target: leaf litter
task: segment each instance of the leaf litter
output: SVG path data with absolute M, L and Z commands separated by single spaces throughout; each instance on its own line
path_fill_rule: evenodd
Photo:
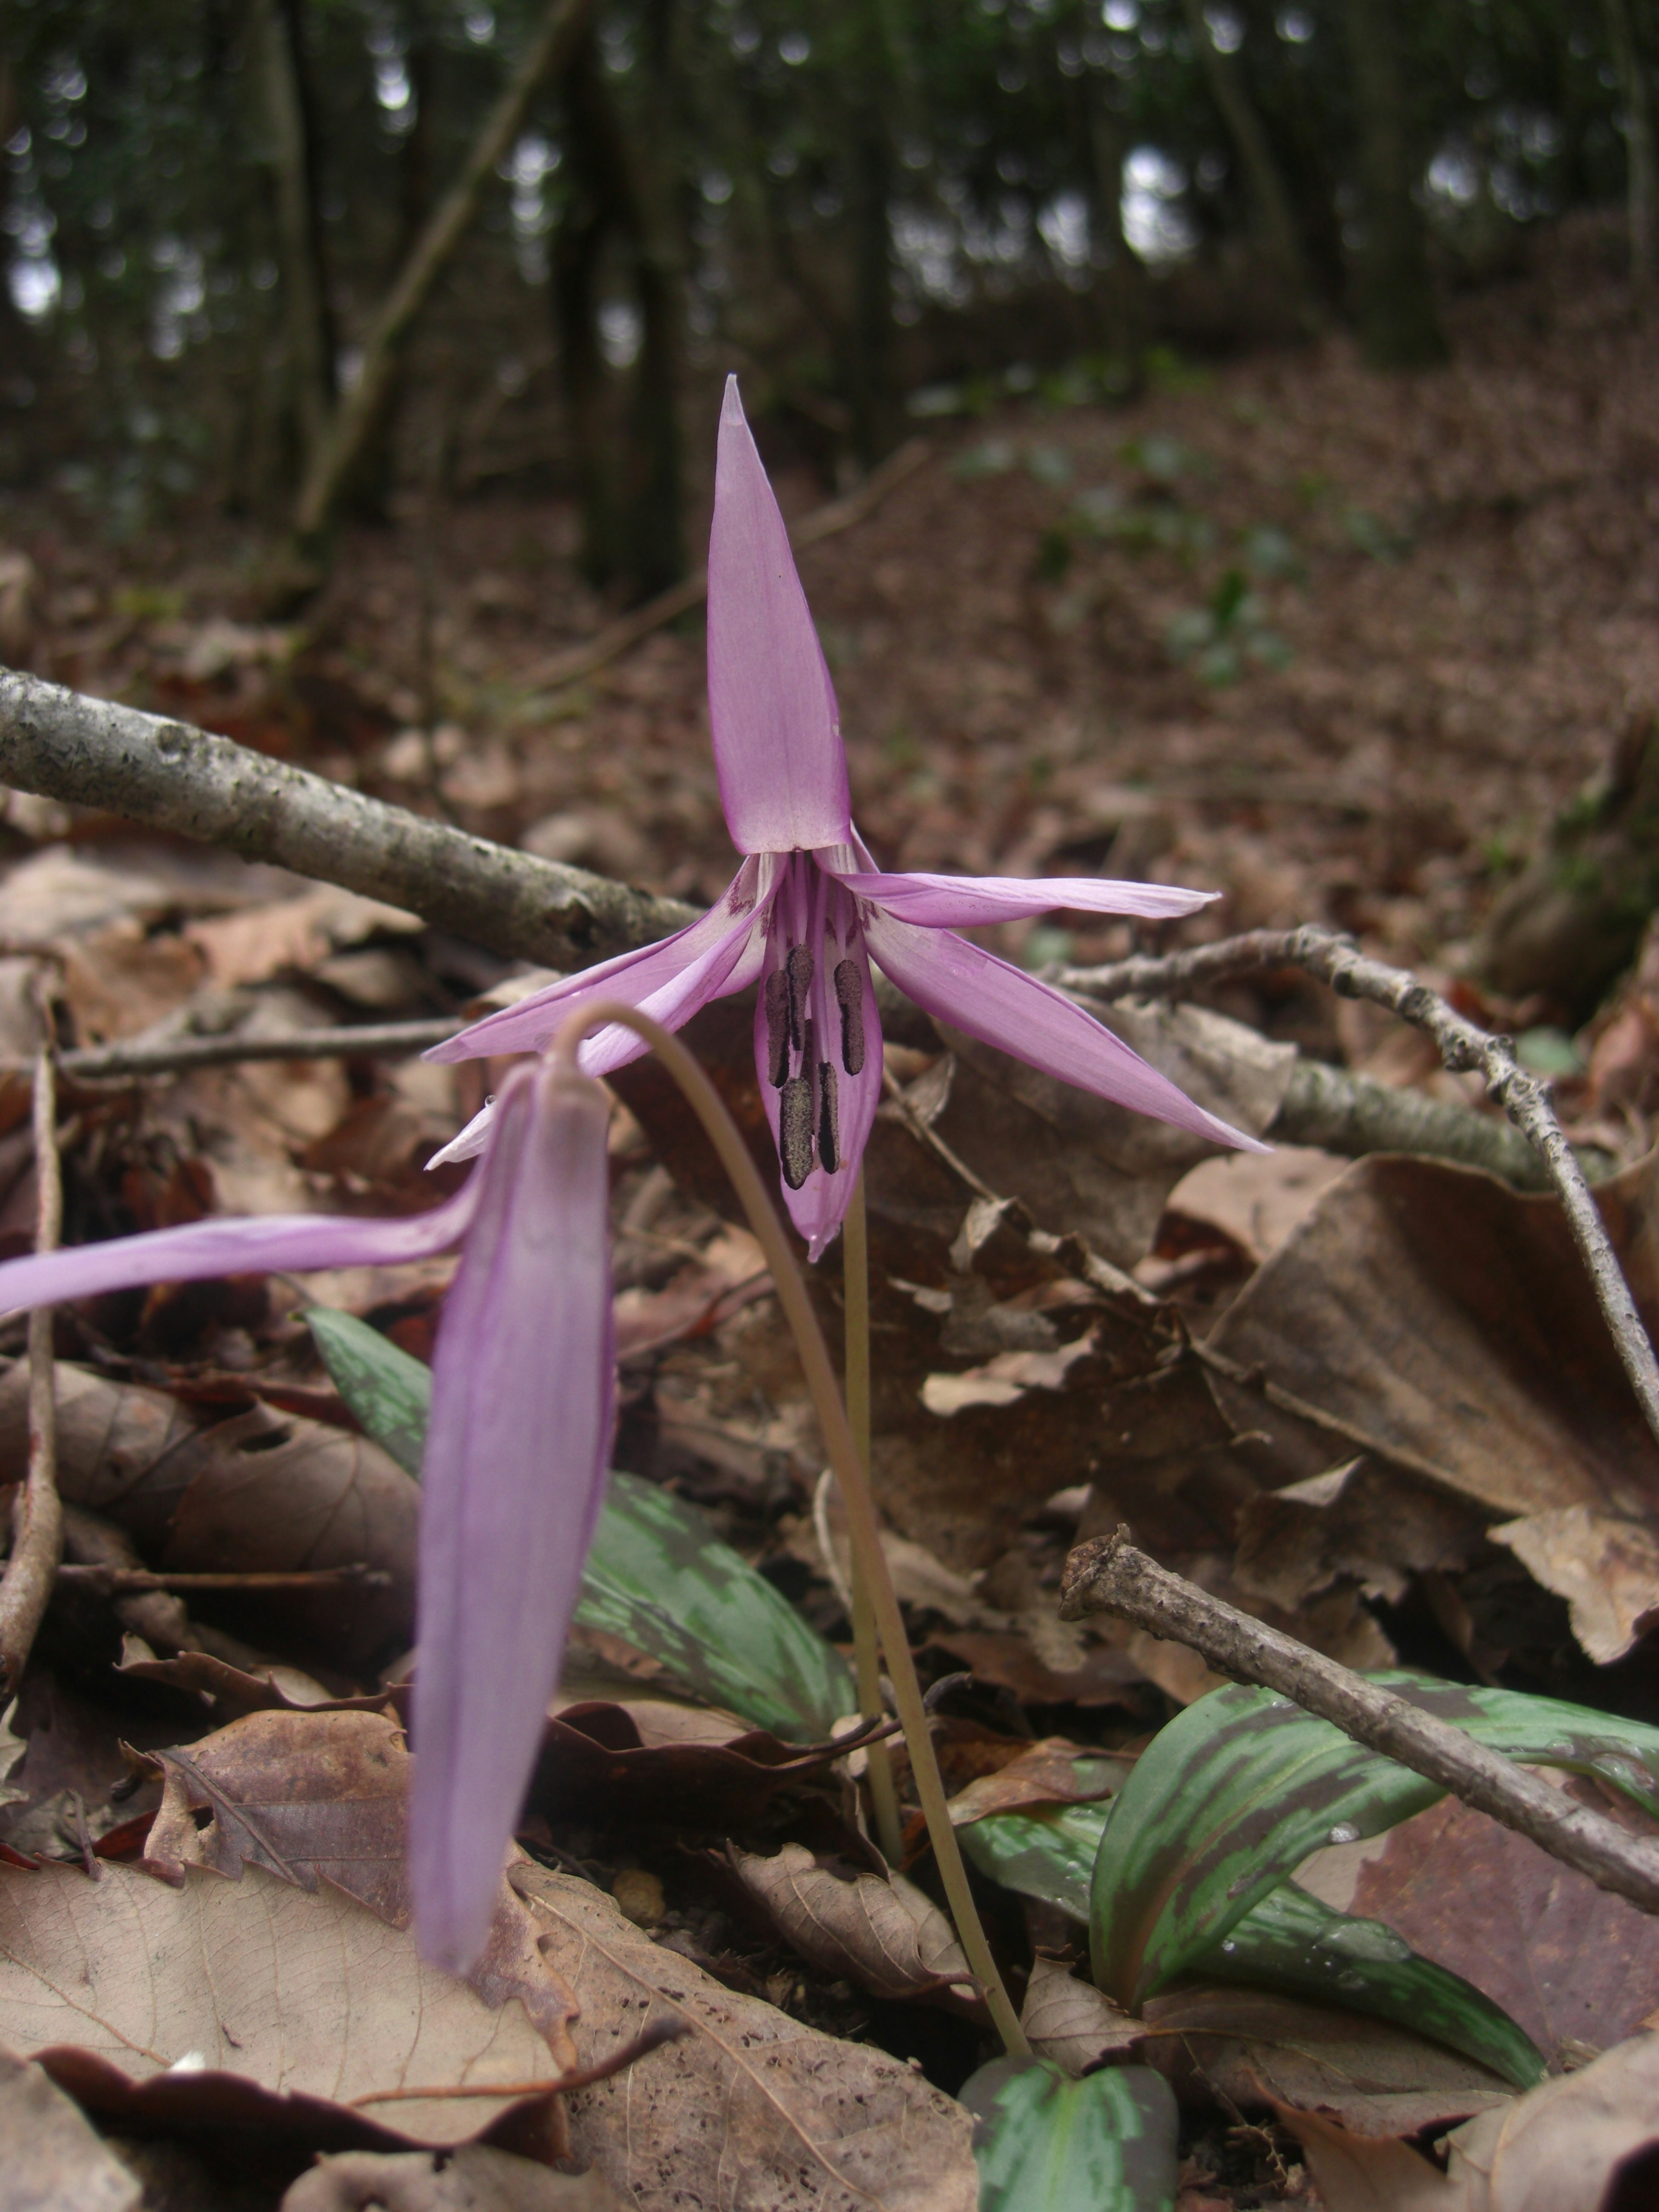
M 896 1018 L 870 1163 L 877 1475 L 965 1838 L 999 1835 L 984 1893 L 1047 2057 L 1166 2067 L 1229 2204 L 1279 2192 L 1270 2161 L 1217 2131 L 1279 2100 L 1315 2144 L 1362 2130 L 1376 2202 L 1525 2203 L 1512 2175 L 1649 2141 L 1645 1922 L 1448 1803 L 1370 1850 L 1336 1908 L 1464 1977 L 1566 2065 L 1519 2099 L 1475 2063 L 1399 2026 L 1218 1981 L 1119 2012 L 1083 1977 L 1076 1839 L 1172 1715 L 1216 1685 L 1198 1662 L 1139 1632 L 1070 1628 L 1053 1616 L 1067 1545 L 1126 1520 L 1166 1565 L 1349 1661 L 1659 1717 L 1649 1636 L 1659 1597 L 1652 1449 L 1611 1357 L 1553 1204 L 1422 1159 L 1341 1162 L 1285 1146 L 1265 1167 L 1184 1152 L 958 1037 Z M 1282 527 L 1302 548 L 1308 580 L 1273 605 L 1297 654 L 1220 691 L 1169 662 L 1158 643 L 1176 556 L 1124 538 L 1079 540 L 1064 585 L 1014 589 L 1006 546 L 1035 542 L 1062 495 L 1029 473 L 926 471 L 849 539 L 814 550 L 862 813 L 885 859 L 913 866 L 1033 872 L 1063 866 L 1215 883 L 1230 895 L 1177 941 L 1325 918 L 1444 982 L 1495 888 L 1494 844 L 1536 830 L 1597 762 L 1651 657 L 1574 547 L 1620 496 L 1552 409 L 1553 465 L 1581 469 L 1547 530 L 1514 380 L 1475 353 L 1443 398 L 1462 429 L 1458 495 L 1402 415 L 1364 453 L 1340 434 L 1354 408 L 1378 406 L 1357 370 L 1328 359 L 1241 363 L 1217 387 L 1257 411 L 1223 438 L 1214 397 L 1160 393 L 1136 404 L 1136 434 L 1214 449 L 1184 494 L 1225 529 Z M 94 1522 L 82 1541 L 170 1574 L 363 1568 L 350 1589 L 102 1594 L 66 1585 L 0 1751 L 7 1898 L 73 1899 L 31 1919 L 83 1931 L 118 1970 L 147 1955 L 133 1929 L 212 1927 L 216 1957 L 270 1955 L 280 1927 L 285 1978 L 326 1938 L 365 1963 L 352 1971 L 386 2069 L 368 2089 L 438 2078 L 412 2071 L 390 1990 L 418 1985 L 398 1929 L 398 1832 L 390 1790 L 365 1792 L 362 1746 L 404 1759 L 400 1686 L 413 1634 L 409 1564 L 419 1495 L 398 1452 L 331 1387 L 301 1316 L 319 1297 L 418 1359 L 428 1356 L 450 1263 L 126 1297 L 60 1315 L 58 1389 L 69 1494 Z M 575 1638 L 522 1834 L 520 1978 L 560 1972 L 585 2064 L 658 2008 L 685 2011 L 696 2031 L 568 2102 L 574 2153 L 624 2203 L 740 2169 L 757 2205 L 793 2186 L 931 2208 L 974 2200 L 962 2108 L 952 2100 L 987 2052 L 969 2022 L 897 1993 L 866 1900 L 930 1912 L 925 1857 L 896 1889 L 868 1861 L 838 1754 L 833 1654 L 795 1727 L 744 1702 L 718 1608 L 699 1627 L 714 1665 L 688 1677 L 614 1611 Z M 648 1066 L 623 1072 L 611 1144 L 625 1477 L 695 1510 L 825 1648 L 846 1641 L 845 1567 L 833 1514 L 818 1511 L 822 1455 L 757 1256 Z M 273 871 L 107 833 L 112 825 L 41 811 L 0 881 L 3 932 L 60 954 L 64 1041 L 72 1044 L 443 1014 L 520 988 L 503 967 L 412 919 Z M 202 1070 L 162 1085 L 65 1081 L 70 1233 L 76 1240 L 219 1210 L 418 1207 L 447 1187 L 422 1161 L 482 1101 L 483 1073 L 350 1058 Z M 452 669 L 448 803 L 477 828 L 705 896 L 724 863 L 693 640 L 665 636 L 556 709 L 513 692 L 544 648 L 496 622 L 492 690 Z M 212 720 L 218 702 L 239 733 L 420 803 L 389 736 L 400 713 L 396 533 L 342 564 L 338 617 L 301 654 L 310 710 L 269 641 L 228 641 L 208 586 L 193 643 L 132 623 L 106 668 L 75 645 L 78 680 L 125 684 Z M 1334 1006 L 1285 976 L 1249 980 L 1182 1008 L 1122 1006 L 1124 1033 L 1232 1120 L 1271 1131 L 1300 1053 L 1471 1107 L 1467 1090 L 1370 1008 Z M 1583 1038 L 1558 1085 L 1575 1130 L 1627 1168 L 1599 1197 L 1641 1304 L 1659 1314 L 1651 1118 L 1659 1104 L 1651 951 Z M 293 2072 L 274 2044 L 225 2040 L 234 2021 L 177 1965 L 176 2012 L 217 2080 L 280 2098 L 339 2202 L 377 2183 L 347 2159 L 412 2158 L 384 2184 L 441 2202 L 421 2155 L 384 2138 L 477 2136 L 489 2117 L 387 2106 L 344 2148 L 318 2116 L 349 2084 L 316 2003 Z M 1612 641 L 1595 667 L 1554 643 L 1501 661 L 1493 609 L 1568 599 Z M 33 1217 L 25 1090 L 0 1073 L 0 1233 L 21 1249 Z M 565 2064 L 527 2010 L 452 1989 L 434 1999 L 465 2038 L 516 2038 L 527 2079 Z M 751 1038 L 714 1008 L 694 1039 L 758 1138 Z M 1079 469 L 1111 473 L 1122 419 L 1075 410 L 1056 427 Z M 81 2051 L 73 2093 L 101 2113 L 94 2084 L 137 2077 L 103 2027 L 59 2040 Z M 1386 563 L 1337 527 L 1341 502 L 1418 518 Z M 201 2140 L 202 2075 L 141 2085 L 179 2142 Z M 1449 2180 L 1407 2141 L 1486 2107 L 1490 2136 L 1454 2141 Z M 721 1857 L 813 1904 L 744 1916 Z M 31 1051 L 23 963 L 7 961 L 0 1048 Z M 21 1471 L 21 1370 L 0 1381 L 0 1480 Z M 1066 958 L 1116 957 L 1127 934 L 1067 916 Z M 499 517 L 458 516 L 461 557 L 486 563 Z M 1545 343 L 1528 373 L 1571 383 L 1589 373 Z M 839 1327 L 838 1261 L 817 1272 L 825 1317 Z M 662 1899 L 647 1930 L 603 1893 Z M 27 2044 L 15 2002 L 0 2002 L 0 2041 Z M 878 2114 L 866 2136 L 844 2119 L 861 2095 Z

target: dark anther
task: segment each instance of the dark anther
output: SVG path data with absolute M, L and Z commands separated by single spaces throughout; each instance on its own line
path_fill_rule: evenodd
M 859 964 L 850 957 L 842 959 L 836 967 L 833 978 L 835 993 L 842 1014 L 841 1059 L 845 1072 L 851 1077 L 862 1073 L 866 1058 L 866 1042 L 862 1012 L 863 978 Z
M 797 1049 L 802 1048 L 806 1009 L 814 972 L 813 957 L 806 946 L 798 945 L 789 948 L 786 963 L 791 1042 Z
M 835 1173 L 840 1164 L 838 1115 L 837 1079 L 834 1066 L 827 1060 L 818 1063 L 819 1090 L 818 1106 L 818 1152 L 821 1164 L 827 1173 Z
M 763 1001 L 767 1025 L 769 1078 L 774 1087 L 781 1088 L 787 1079 L 790 1046 L 789 985 L 784 971 L 779 968 L 767 976 L 764 987 Z
M 780 1087 L 779 1152 L 783 1178 L 790 1189 L 800 1189 L 813 1167 L 813 1083 L 805 1075 L 790 1079 Z

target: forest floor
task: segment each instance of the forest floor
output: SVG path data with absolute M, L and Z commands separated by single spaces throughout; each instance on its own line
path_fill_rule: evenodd
M 1452 364 L 1410 378 L 1381 378 L 1342 336 L 1212 367 L 1157 363 L 1148 390 L 1113 408 L 1073 400 L 1063 379 L 973 417 L 929 419 L 927 458 L 860 523 L 810 549 L 799 566 L 840 696 L 856 816 L 883 866 L 1012 875 L 1106 873 L 1202 886 L 1224 896 L 1194 920 L 1133 937 L 1065 911 L 991 936 L 1028 964 L 1114 958 L 1257 927 L 1325 921 L 1460 994 L 1460 1004 L 1544 1041 L 1577 1132 L 1614 1152 L 1625 1170 L 1611 1204 L 1620 1248 L 1646 1311 L 1659 1299 L 1659 1206 L 1644 1165 L 1659 1101 L 1659 1007 L 1646 969 L 1574 1043 L 1577 1014 L 1540 999 L 1518 1006 L 1467 980 L 1496 896 L 1631 719 L 1659 707 L 1659 375 L 1607 241 L 1589 228 L 1540 240 L 1528 272 L 1450 302 Z M 1546 1203 L 1431 1162 L 1343 1162 L 1286 1149 L 1251 1177 L 1138 1150 L 1113 1126 L 1023 1123 L 994 1069 L 942 1060 L 926 1038 L 893 1050 L 889 1065 L 925 1118 L 1042 1224 L 1079 1230 L 1153 1295 L 1151 1320 L 999 1234 L 963 1259 L 952 1238 L 968 1198 L 899 1121 L 880 1123 L 871 1161 L 878 1344 L 877 1474 L 893 1524 L 895 1566 L 926 1676 L 962 1678 L 945 1693 L 943 1756 L 986 1810 L 1087 1803 L 1107 1786 L 1054 1781 L 1055 1762 L 1134 1751 L 1213 1680 L 1192 1655 L 1145 1638 L 1061 1625 L 1052 1595 L 1069 1541 L 1130 1518 L 1139 1541 L 1195 1578 L 1349 1662 L 1566 1697 L 1659 1723 L 1659 1682 L 1642 1635 L 1659 1598 L 1659 1490 L 1599 1324 Z M 614 613 L 576 575 L 569 506 L 501 491 L 347 535 L 332 582 L 301 627 L 250 612 L 256 546 L 220 518 L 160 522 L 115 543 L 66 494 L 0 503 L 11 657 L 39 674 L 193 721 L 467 829 L 701 902 L 732 866 L 708 747 L 701 623 L 652 636 L 578 684 L 551 689 L 546 665 Z M 92 1407 L 65 1488 L 124 1530 L 136 1558 L 171 1569 L 328 1567 L 366 1558 L 392 1578 L 376 1602 L 191 1598 L 191 1619 L 121 1616 L 87 1595 L 54 1607 L 8 1738 L 0 1717 L 0 1845 L 112 1869 L 151 1849 L 146 1815 L 191 1824 L 177 1768 L 128 1759 L 357 1695 L 340 1729 L 380 1727 L 407 1644 L 412 1492 L 383 1463 L 371 1480 L 346 1401 L 297 1316 L 308 1295 L 428 1358 L 451 1262 L 101 1301 L 59 1317 L 59 1359 L 76 1363 Z M 784 1897 L 805 1842 L 843 1875 L 862 1863 L 842 1784 L 802 1808 L 726 1716 L 653 1698 L 674 1670 L 591 1633 L 521 1839 L 562 1886 L 556 1954 L 590 2023 L 617 1991 L 580 1981 L 576 1894 L 596 1886 L 730 2004 L 864 2039 L 952 2094 L 986 2051 L 981 2023 L 883 1950 L 891 1929 Z M 244 1023 L 250 1030 L 455 1012 L 510 986 L 507 966 L 408 917 L 17 793 L 7 800 L 0 931 L 0 1255 L 27 1248 L 35 1201 L 26 1085 L 30 961 L 21 947 L 60 954 L 58 1011 L 66 1044 Z M 665 1138 L 659 1101 L 629 1091 L 613 1145 L 623 1389 L 618 1465 L 696 1503 L 812 1628 L 845 1638 L 841 1550 L 809 1410 L 746 1232 L 726 1225 Z M 422 1163 L 483 1096 L 483 1071 L 331 1060 L 195 1073 L 169 1085 L 68 1085 L 63 1131 L 70 1242 L 211 1211 L 413 1208 L 453 1182 Z M 1228 2014 L 1212 1989 L 1162 2016 L 1184 2113 L 1182 2212 L 1320 2201 L 1286 2110 L 1333 2112 L 1365 2136 L 1427 2142 L 1455 2118 L 1495 2102 L 1493 2077 L 1393 2027 L 1320 2072 L 1324 2028 L 1282 1993 Z M 1583 1887 L 1570 1942 L 1500 1831 L 1445 1829 L 1332 1881 L 1522 2021 L 1557 2065 L 1581 2063 L 1659 2007 L 1654 1923 Z M 1279 975 L 1212 995 L 1211 1008 L 1258 1033 L 1249 1078 L 1214 1102 L 1265 1128 L 1292 1050 L 1478 1107 L 1414 1032 Z M 64 2070 L 168 2203 L 270 2206 L 318 2146 L 357 2142 L 344 2124 L 289 2135 L 263 2179 L 228 2144 L 234 2102 L 143 2108 Z M 1186 1333 L 1220 1328 L 1236 1358 L 1346 1422 L 1341 1469 L 1328 1432 L 1280 1421 L 1196 1376 Z M 1080 1931 L 1012 1876 L 987 1907 L 1017 1984 Z M 1461 1921 L 1412 1874 L 1453 1862 L 1504 1903 Z M 617 2179 L 614 2103 L 574 2100 L 577 2148 Z M 122 1410 L 157 1427 L 150 1463 L 118 1480 L 104 1433 Z M 0 2042 L 87 2043 L 65 2024 L 20 2039 L 16 1993 L 0 1972 Z M 810 510 L 826 489 L 781 452 L 785 511 Z M 744 2155 L 782 2158 L 785 2126 L 746 2119 Z M 658 2120 L 694 2164 L 686 2105 L 665 2091 Z M 301 1505 L 275 1507 L 247 1463 L 300 1482 Z

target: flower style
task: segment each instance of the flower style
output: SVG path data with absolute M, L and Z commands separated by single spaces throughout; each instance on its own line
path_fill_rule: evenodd
M 229 1273 L 392 1264 L 462 1247 L 438 1331 L 421 1512 L 410 1856 L 417 1941 L 433 1962 L 462 1972 L 483 1950 L 502 1863 L 552 1693 L 604 1491 L 614 1402 L 606 1149 L 609 1100 L 593 1080 L 554 1060 L 517 1071 L 501 1095 L 483 1163 L 459 1193 L 427 1215 L 386 1220 L 312 1216 L 216 1219 L 0 1263 L 0 1312 L 68 1301 L 153 1282 L 211 1279 Z
M 881 1094 L 882 1042 L 871 962 L 929 1013 L 1056 1078 L 1228 1146 L 1262 1148 L 1197 1105 L 1071 1000 L 954 932 L 1060 908 L 1160 919 L 1191 913 L 1214 894 L 1139 883 L 1070 878 L 1034 880 L 880 872 L 853 825 L 836 701 L 779 511 L 731 377 L 721 415 L 708 573 L 708 690 L 713 739 L 725 818 L 744 861 L 731 885 L 705 915 L 676 935 L 568 977 L 475 1024 L 428 1054 L 440 1060 L 539 1048 L 587 999 L 618 997 L 676 1030 L 712 1000 L 757 983 L 756 1059 L 789 1211 L 816 1261 L 840 1228 Z M 619 1068 L 647 1048 L 630 1031 L 612 1026 L 588 1040 L 581 1065 L 595 1076 Z M 485 1139 L 489 1108 L 438 1158 L 463 1158 Z

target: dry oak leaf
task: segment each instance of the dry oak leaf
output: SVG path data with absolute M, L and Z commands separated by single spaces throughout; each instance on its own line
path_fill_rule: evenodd
M 792 1841 L 770 1857 L 731 1849 L 731 1863 L 747 1893 L 761 1908 L 784 1941 L 816 1967 L 832 1976 L 845 1976 L 881 1999 L 904 2000 L 949 1995 L 979 2009 L 968 1963 L 948 1919 L 922 1891 L 900 1875 L 860 1872 L 849 1879 L 819 1863 L 811 1848 Z
M 52 2208 L 74 2208 L 74 2212 L 139 2212 L 143 2186 L 105 2146 L 79 2109 L 36 2064 L 29 2063 L 0 2045 L 0 2212 L 52 2212 Z
M 146 2081 L 185 2062 L 274 2093 L 346 2105 L 394 2089 L 542 2081 L 560 2070 L 521 2002 L 491 2008 L 469 1985 L 422 1962 L 410 1938 L 331 1886 L 309 1893 L 251 1866 L 234 1883 L 193 1868 L 176 1888 L 126 1865 L 106 1863 L 94 1883 L 79 1868 L 49 1863 L 30 1873 L 0 1865 L 0 2027 L 14 2046 L 52 2068 L 53 2056 L 100 2060 L 130 2080 Z M 483 2096 L 368 2103 L 363 2115 L 404 2140 L 443 2147 L 481 2135 L 517 2098 Z M 205 2096 L 213 2085 L 191 2075 Z
M 1402 2142 L 1365 2142 L 1317 2116 L 1283 2111 L 1281 2116 L 1303 2142 L 1313 2175 L 1330 2212 L 1633 2212 L 1653 2203 L 1659 2167 L 1659 2036 L 1648 2032 L 1621 2043 L 1582 2071 L 1555 2078 L 1467 2122 L 1448 2138 L 1449 2167 L 1444 2176 Z
M 166 1777 L 162 1801 L 145 1844 L 144 1869 L 175 1884 L 194 1866 L 236 1881 L 250 1865 L 309 1891 L 324 1882 L 351 1897 L 394 1929 L 407 1929 L 411 1916 L 404 1844 L 410 1762 L 400 1723 L 388 1714 L 336 1710 L 252 1713 L 191 1745 L 153 1754 Z M 502 1881 L 483 1954 L 465 1979 L 490 2008 L 517 1999 L 546 2042 L 543 2063 L 522 2078 L 575 2069 L 577 2053 L 568 2034 L 577 2001 L 538 1948 L 539 1931 L 520 1898 Z
M 583 2063 L 592 2066 L 665 2010 L 687 2022 L 691 2033 L 612 2080 L 568 2099 L 571 2148 L 645 2212 L 673 2212 L 699 2205 L 735 2212 L 973 2212 L 979 2198 L 969 2113 L 908 2068 L 874 2048 L 826 2037 L 759 2001 L 732 1993 L 624 1920 L 613 1901 L 589 1884 L 537 1867 L 515 1867 L 508 1878 L 543 1923 L 550 1960 L 570 1982 L 583 2005 Z
M 596 2172 L 574 2176 L 556 2172 L 531 2160 L 483 2144 L 469 2144 L 442 2158 L 430 2154 L 354 2151 L 319 2158 L 315 2166 L 292 2185 L 283 2198 L 278 2212 L 629 2212 L 625 2203 Z
M 1095 1985 L 1079 1978 L 1064 1961 L 1039 1954 L 1034 1959 L 1020 2021 L 1035 2054 L 1073 2075 L 1080 2075 L 1107 2057 L 1129 2053 L 1147 2037 L 1146 2023 L 1121 2011 Z

